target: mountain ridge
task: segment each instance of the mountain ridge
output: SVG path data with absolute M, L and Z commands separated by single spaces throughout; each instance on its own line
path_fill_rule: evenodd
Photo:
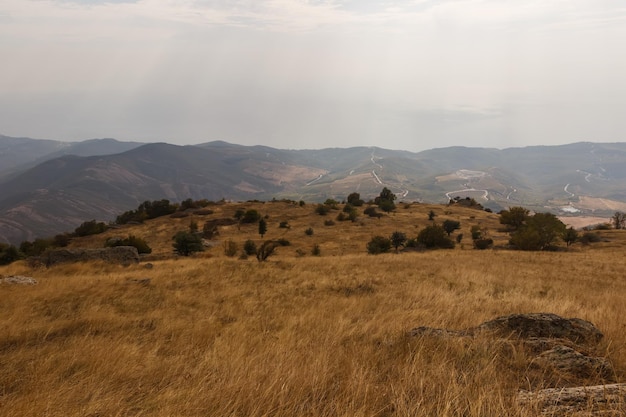
M 536 210 L 578 214 L 610 215 L 611 211 L 626 208 L 626 144 L 580 142 L 568 145 L 500 149 L 463 147 L 437 148 L 416 153 L 373 147 L 365 147 L 294 150 L 277 149 L 261 145 L 247 146 L 218 141 L 183 146 L 164 143 L 139 144 L 98 140 L 90 143 L 81 142 L 73 147 L 83 152 L 126 149 L 121 152 L 85 156 L 44 154 L 53 144 L 43 141 L 42 148 L 33 154 L 36 160 L 20 157 L 21 164 L 11 166 L 12 174 L 0 177 L 0 235 L 2 241 L 14 243 L 72 230 L 85 220 L 111 221 L 122 212 L 134 208 L 143 201 L 167 198 L 175 203 L 186 199 L 237 200 L 282 198 L 318 202 L 331 198 L 342 200 L 352 192 L 359 192 L 365 200 L 375 197 L 383 187 L 388 187 L 403 201 L 442 203 L 453 197 L 469 197 L 494 210 L 514 205 L 520 205 Z M 4 136 L 0 136 L 0 149 L 10 149 Z M 9 138 L 19 146 L 20 138 Z

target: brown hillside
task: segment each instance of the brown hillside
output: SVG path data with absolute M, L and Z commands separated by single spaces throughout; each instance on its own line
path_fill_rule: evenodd
M 216 204 L 211 215 L 181 218 L 162 218 L 73 241 L 72 246 L 101 247 L 108 236 L 133 234 L 145 238 L 155 251 L 144 262 L 126 267 L 96 262 L 58 265 L 50 268 L 30 268 L 24 261 L 0 268 L 0 275 L 24 275 L 37 279 L 38 285 L 0 284 L 0 416 L 388 416 L 540 416 L 539 408 L 517 403 L 517 391 L 599 383 L 593 377 L 565 380 L 555 371 L 537 371 L 521 345 L 505 339 L 496 342 L 484 336 L 448 339 L 408 336 L 409 331 L 418 326 L 465 330 L 502 315 L 530 312 L 546 312 L 592 321 L 604 334 L 595 354 L 607 358 L 615 369 L 611 379 L 622 383 L 626 377 L 626 329 L 623 317 L 623 303 L 626 292 L 625 231 L 601 231 L 605 241 L 560 252 L 542 253 L 471 249 L 469 228 L 474 224 L 483 224 L 498 243 L 506 242 L 496 215 L 468 208 L 414 204 L 385 217 L 324 225 L 324 220 L 336 218 L 337 211 L 325 217 L 313 213 L 313 204 L 269 203 Z M 267 239 L 287 238 L 292 246 L 282 247 L 266 262 L 225 256 L 222 243 L 230 238 L 241 247 L 246 238 L 261 242 L 256 225 L 221 227 L 217 245 L 194 257 L 173 257 L 171 236 L 177 231 L 186 230 L 192 217 L 201 228 L 205 220 L 231 216 L 240 207 L 253 208 L 269 216 Z M 465 239 L 453 250 L 366 255 L 365 245 L 371 236 L 401 230 L 412 238 L 426 224 L 429 210 L 437 212 L 436 221 L 459 219 Z M 320 244 L 321 256 L 310 256 L 312 245 Z M 280 221 L 288 221 L 291 229 L 279 229 Z M 309 226 L 315 230 L 311 237 L 303 232 Z

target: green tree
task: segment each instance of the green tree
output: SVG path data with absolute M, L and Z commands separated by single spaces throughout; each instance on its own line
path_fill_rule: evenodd
M 259 222 L 258 227 L 258 231 L 262 238 L 266 233 L 267 231 L 267 223 L 265 219 L 260 219 Z
M 391 243 L 395 249 L 396 254 L 398 251 L 399 247 L 404 246 L 407 240 L 407 238 L 405 234 L 401 232 L 397 231 L 396 231 L 391 234 L 390 239 Z
M 512 207 L 508 210 L 504 210 L 500 212 L 500 223 L 507 226 L 510 230 L 515 231 L 519 229 L 526 221 L 529 217 L 529 211 L 522 207 Z
M 379 196 L 375 198 L 374 202 L 377 204 L 380 209 L 386 212 L 390 212 L 395 209 L 395 205 L 394 200 L 396 200 L 395 194 L 390 191 L 387 187 L 384 187 L 382 191 L 380 192 Z
M 572 227 L 566 229 L 563 233 L 562 238 L 566 243 L 566 244 L 569 248 L 570 245 L 578 240 L 579 236 L 578 232 Z
M 454 248 L 454 241 L 447 236 L 445 231 L 443 227 L 437 224 L 433 224 L 422 229 L 419 233 L 417 237 L 417 242 L 423 246 L 427 248 L 436 248 L 449 249 Z
M 558 237 L 562 237 L 567 227 L 554 215 L 550 213 L 538 213 L 533 216 L 527 218 L 525 223 L 516 231 L 511 234 L 510 243 L 519 249 L 524 250 L 545 250 L 551 247 Z
M 173 238 L 174 241 L 173 246 L 175 250 L 179 255 L 184 256 L 188 256 L 196 252 L 199 252 L 204 250 L 201 237 L 195 234 L 187 232 L 182 231 L 177 233 Z
M 460 222 L 458 221 L 446 219 L 442 224 L 443 229 L 444 229 L 448 236 L 449 236 L 456 230 L 460 229 Z
M 615 212 L 611 219 L 612 219 L 612 222 L 615 229 L 624 229 L 624 227 L 626 223 L 626 214 L 618 211 L 619 212 Z
M 363 206 L 364 202 L 360 197 L 360 194 L 356 192 L 352 192 L 354 193 L 349 194 L 347 198 L 347 203 L 355 207 Z
M 391 248 L 392 244 L 390 239 L 382 236 L 375 236 L 367 243 L 366 247 L 369 254 L 378 254 L 388 252 Z

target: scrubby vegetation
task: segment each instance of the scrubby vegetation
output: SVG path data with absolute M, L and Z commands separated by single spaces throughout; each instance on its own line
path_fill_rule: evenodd
M 626 379 L 626 337 L 622 327 L 626 232 L 616 229 L 584 231 L 578 240 L 563 240 L 569 229 L 550 240 L 549 246 L 561 248 L 559 252 L 511 252 L 509 240 L 530 221 L 530 214 L 515 229 L 502 226 L 499 215 L 456 204 L 448 206 L 412 204 L 380 217 L 361 216 L 355 221 L 337 222 L 314 213 L 314 206 L 278 201 L 267 205 L 260 202 L 232 203 L 211 206 L 212 213 L 201 217 L 192 210 L 186 218 L 164 216 L 65 241 L 69 248 L 102 247 L 104 241 L 117 236 L 137 237 L 153 250 L 142 259 L 151 263 L 126 266 L 99 263 L 69 264 L 37 269 L 22 260 L 0 268 L 0 275 L 33 275 L 40 284 L 24 288 L 0 283 L 0 364 L 0 416 L 28 415 L 71 416 L 85 415 L 202 416 L 225 415 L 260 416 L 492 416 L 539 417 L 539 411 L 522 407 L 515 401 L 518 389 L 533 389 L 546 384 L 525 365 L 524 352 L 515 345 L 498 346 L 481 338 L 453 341 L 406 335 L 412 327 L 423 326 L 463 329 L 504 314 L 543 311 L 590 320 L 604 332 L 603 353 L 615 366 L 618 380 Z M 260 213 L 256 223 L 239 222 L 250 209 Z M 36 246 L 52 248 L 54 239 L 23 246 L 34 254 Z M 447 235 L 443 219 L 453 219 L 460 224 Z M 267 221 L 266 238 L 259 237 L 258 220 Z M 206 233 L 203 221 L 214 240 L 203 243 L 201 236 Z M 473 242 L 453 244 L 460 234 Z M 337 203 L 337 211 L 343 214 L 347 204 Z M 9 245 L 0 246 L 0 258 Z

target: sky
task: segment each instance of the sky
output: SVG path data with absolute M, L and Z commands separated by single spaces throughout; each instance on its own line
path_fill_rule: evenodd
M 284 149 L 367 146 L 414 151 L 451 146 L 506 148 L 533 145 L 555 145 L 582 141 L 621 142 L 626 140 L 626 2 L 614 0 L 227 0 L 1 0 L 0 5 L 0 134 L 67 141 L 108 137 L 129 141 L 193 144 L 219 140 L 247 145 L 261 144 Z

